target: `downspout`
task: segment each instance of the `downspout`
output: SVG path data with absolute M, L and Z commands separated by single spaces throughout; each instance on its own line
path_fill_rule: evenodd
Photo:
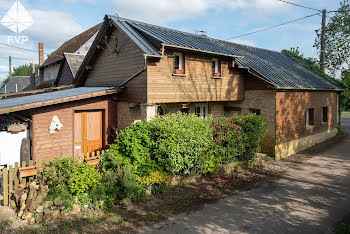
M 134 78 L 138 76 L 140 74 L 145 70 L 146 70 L 147 64 L 147 56 L 145 53 L 144 58 L 144 65 L 142 69 L 141 69 L 126 80 L 120 85 L 123 86 Z

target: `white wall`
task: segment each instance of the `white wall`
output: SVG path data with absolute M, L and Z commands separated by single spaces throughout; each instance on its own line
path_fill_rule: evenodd
M 27 138 L 27 130 L 22 132 L 12 134 L 12 133 L 7 132 L 3 131 L 0 132 L 0 165 L 6 164 L 15 166 L 14 165 L 15 162 L 20 162 L 20 152 L 22 140 L 23 138 Z

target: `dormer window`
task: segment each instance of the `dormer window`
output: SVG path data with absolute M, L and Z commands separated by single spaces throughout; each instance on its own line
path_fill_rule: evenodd
M 212 58 L 212 76 L 215 77 L 221 77 L 220 68 L 219 59 L 217 58 Z
M 184 74 L 183 58 L 183 54 L 178 52 L 174 52 L 174 74 Z

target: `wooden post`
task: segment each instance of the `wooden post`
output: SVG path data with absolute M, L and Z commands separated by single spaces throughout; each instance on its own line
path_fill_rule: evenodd
M 4 201 L 3 205 L 6 206 L 8 205 L 8 197 L 9 199 L 8 194 L 8 172 L 7 168 L 5 168 L 1 171 L 3 171 L 3 197 Z
M 320 67 L 323 72 L 325 71 L 325 32 L 326 16 L 326 12 L 328 12 L 324 9 L 322 12 L 322 20 L 321 37 L 320 55 Z
M 30 85 L 33 90 L 35 86 L 35 66 L 32 62 L 30 65 Z
M 19 186 L 18 170 L 19 166 L 17 165 L 20 163 L 16 162 L 15 162 L 14 177 L 15 178 L 14 181 L 15 185 L 15 189 L 17 189 Z
M 24 178 L 20 178 L 21 182 L 20 182 L 22 186 L 25 186 L 26 182 L 26 179 Z M 25 168 L 26 166 L 26 162 L 24 161 L 22 161 L 22 168 Z
M 13 189 L 12 190 L 13 186 L 13 175 L 14 177 L 13 173 L 13 169 L 12 165 L 10 166 L 9 167 L 9 187 L 8 191 L 9 191 L 8 197 L 9 201 L 10 201 Z
M 29 166 L 34 166 L 33 162 L 31 159 L 29 162 Z M 35 177 L 32 176 L 28 178 L 30 179 L 29 180 L 30 182 L 34 180 L 32 179 Z
M 13 78 L 12 77 L 12 59 L 10 55 L 9 57 L 9 79 Z

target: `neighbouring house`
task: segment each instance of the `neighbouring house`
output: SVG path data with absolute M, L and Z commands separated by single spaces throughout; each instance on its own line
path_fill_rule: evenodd
M 65 53 L 71 53 L 83 55 L 87 55 L 86 54 L 95 38 L 99 29 L 100 29 L 101 23 L 100 23 L 83 32 L 75 37 L 69 40 L 64 43 L 56 50 L 43 62 L 39 61 L 39 76 L 40 84 L 37 88 L 45 88 L 54 86 L 61 66 L 61 63 L 66 61 Z M 43 53 L 39 58 L 42 57 L 43 59 Z
M 76 74 L 79 68 L 85 57 L 85 55 L 78 54 L 64 53 L 64 58 L 60 65 L 60 66 L 56 80 L 54 84 L 57 86 L 70 85 L 74 84 Z
M 0 91 L 0 94 L 5 94 L 18 92 L 30 90 L 32 89 L 31 80 L 30 81 L 30 76 L 13 76 L 4 86 Z
M 106 147 L 116 138 L 116 133 L 133 123 L 142 120 L 149 120 L 157 115 L 178 112 L 193 113 L 204 118 L 209 114 L 216 118 L 236 114 L 256 113 L 267 120 L 268 131 L 262 146 L 262 151 L 277 158 L 282 158 L 337 135 L 339 123 L 339 93 L 343 90 L 325 78 L 310 70 L 301 66 L 280 52 L 262 49 L 184 32 L 113 16 L 106 16 L 88 52 L 84 58 L 77 72 L 68 73 L 78 67 L 72 62 L 69 54 L 64 55 L 64 62 L 60 67 L 60 78 L 56 80 L 58 84 L 73 83 L 75 88 L 0 101 L 0 115 L 19 116 L 23 119 L 28 119 L 29 137 L 31 141 L 32 159 L 38 161 L 48 160 L 61 155 L 73 155 L 95 151 Z M 80 58 L 72 55 L 73 60 Z

